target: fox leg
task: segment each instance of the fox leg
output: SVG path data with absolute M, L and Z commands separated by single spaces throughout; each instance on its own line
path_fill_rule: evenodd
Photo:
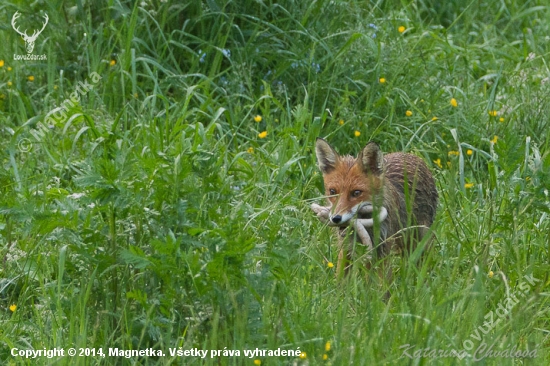
M 338 279 L 344 278 L 348 274 L 350 269 L 352 265 L 353 258 L 352 254 L 355 236 L 353 232 L 349 232 L 348 228 L 339 228 L 338 232 L 339 238 L 339 249 L 338 260 L 336 268 L 336 275 Z
M 344 277 L 347 271 L 347 253 L 345 253 L 345 249 L 344 248 L 340 248 L 338 256 L 338 259 L 336 267 L 336 277 L 339 279 L 345 278 Z

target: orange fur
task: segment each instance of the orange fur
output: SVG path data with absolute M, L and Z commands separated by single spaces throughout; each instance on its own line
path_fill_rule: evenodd
M 319 167 L 323 174 L 326 196 L 331 208 L 328 220 L 331 225 L 340 227 L 340 233 L 358 218 L 361 205 L 368 204 L 375 208 L 375 213 L 381 206 L 387 210 L 387 218 L 380 223 L 379 238 L 373 238 L 374 230 L 370 227 L 366 229 L 376 247 L 378 256 L 382 257 L 388 254 L 391 250 L 414 249 L 415 245 L 428 233 L 434 219 L 438 202 L 438 195 L 433 177 L 425 163 L 415 155 L 400 152 L 383 155 L 377 144 L 371 142 L 362 150 L 357 158 L 350 156 L 340 156 L 324 139 L 317 139 L 316 150 Z M 356 240 L 355 235 L 351 235 L 351 245 L 346 245 L 343 239 L 340 240 L 340 260 L 351 259 L 351 250 Z

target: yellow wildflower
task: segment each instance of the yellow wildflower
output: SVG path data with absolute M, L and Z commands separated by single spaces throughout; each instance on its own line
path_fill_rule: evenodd
M 413 115 L 413 112 L 409 110 L 407 110 L 405 114 L 409 117 Z
M 361 132 L 356 130 L 354 133 L 355 137 L 359 137 L 361 134 Z
M 253 147 L 249 147 L 247 150 L 247 152 L 252 154 L 253 152 L 254 154 L 254 148 Z
M 262 139 L 265 138 L 266 138 L 267 134 L 268 134 L 267 131 L 264 131 L 260 133 L 259 132 L 258 137 Z
M 3 67 L 4 65 L 4 60 L 0 60 L 0 67 Z
M 399 33 L 402 33 L 406 30 L 405 26 L 399 26 L 398 29 Z
M 386 82 L 386 79 L 383 77 L 382 76 L 379 80 L 379 82 L 383 84 L 384 83 Z
M 256 122 L 260 122 L 262 121 L 262 117 L 261 115 L 257 115 L 254 117 L 254 121 Z
M 468 149 L 466 153 L 467 155 L 471 156 L 473 153 L 474 152 L 470 149 Z
M 474 187 L 474 183 L 467 183 L 463 186 L 468 189 Z
M 451 106 L 453 107 L 457 107 L 458 105 L 458 103 L 456 99 L 454 98 L 453 97 L 450 101 Z
M 493 271 L 489 271 L 488 276 L 490 278 L 492 278 L 494 276 L 494 272 Z
M 111 67 L 116 65 L 117 61 L 113 59 L 112 59 L 109 64 Z
M 12 69 L 12 67 L 8 66 L 7 69 L 9 71 L 13 70 Z
M 492 110 L 488 112 L 491 117 L 496 117 L 498 114 L 499 113 L 495 110 Z
M 28 81 L 33 82 L 35 80 L 34 76 L 30 75 L 32 76 L 28 76 Z
M 500 117 L 499 120 L 500 122 L 504 122 L 505 121 L 504 117 Z
M 340 119 L 339 122 L 340 125 L 343 125 L 344 124 L 344 120 L 342 119 Z
M 328 359 L 328 355 L 327 354 L 323 354 L 322 358 L 323 360 L 327 360 Z
M 495 135 L 493 138 L 492 140 L 491 138 L 491 143 L 496 144 L 498 140 L 498 136 Z
M 17 308 L 17 305 L 16 304 L 12 304 L 13 305 L 10 305 L 9 309 L 11 310 L 9 311 L 15 312 Z
M 327 341 L 325 345 L 325 351 L 328 352 L 331 350 L 331 345 L 330 341 Z
M 254 365 L 258 366 L 261 365 L 261 360 L 257 359 L 254 360 Z
M 448 154 L 448 156 L 453 156 L 451 155 L 458 156 L 460 155 L 459 151 L 449 151 Z
M 306 352 L 301 352 L 299 356 L 299 358 L 304 359 L 308 358 L 307 357 L 307 356 Z
M 328 262 L 327 264 L 328 268 L 333 268 L 334 266 L 335 265 L 331 262 Z
M 433 161 L 440 169 L 442 168 L 441 159 L 437 159 Z
M 438 119 L 438 117 L 434 116 L 433 118 L 432 116 L 432 121 L 437 121 Z
M 12 82 L 10 81 L 8 81 L 7 84 L 8 86 L 12 86 Z

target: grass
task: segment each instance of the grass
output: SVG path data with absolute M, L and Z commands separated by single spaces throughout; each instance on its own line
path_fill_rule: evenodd
M 0 52 L 0 136 L 2 143 L 0 181 L 0 358 L 3 364 L 150 365 L 270 365 L 475 364 L 474 358 L 430 357 L 431 350 L 475 350 L 485 343 L 499 350 L 536 351 L 536 358 L 484 357 L 480 362 L 487 365 L 544 364 L 550 361 L 549 258 L 550 167 L 548 117 L 550 12 L 546 1 L 367 1 L 268 2 L 211 0 L 182 2 L 168 1 L 47 2 L 5 1 L 0 7 L 3 46 Z M 320 135 L 343 153 L 357 153 L 370 139 L 378 142 L 384 151 L 408 151 L 423 157 L 435 175 L 440 197 L 433 248 L 420 264 L 415 257 L 393 257 L 394 283 L 367 278 L 359 262 L 344 281 L 335 279 L 336 237 L 309 211 L 310 202 L 322 202 L 323 187 L 312 147 Z M 32 27 L 47 12 L 50 22 L 36 41 L 34 55 L 47 54 L 47 61 L 14 61 L 12 54 L 25 54 L 24 42 L 8 25 L 17 9 L 23 29 Z M 70 349 L 103 350 L 105 355 L 28 359 L 12 356 L 12 350 Z M 306 357 L 243 355 L 254 349 L 304 351 Z M 108 356 L 109 349 L 163 351 L 165 356 Z M 177 350 L 208 350 L 207 357 L 170 355 Z M 63 105 L 76 90 L 78 102 Z M 382 300 L 388 286 L 392 298 Z M 79 82 L 92 85 L 83 92 Z

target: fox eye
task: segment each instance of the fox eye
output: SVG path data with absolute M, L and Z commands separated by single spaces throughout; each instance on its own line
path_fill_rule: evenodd
M 361 195 L 362 193 L 362 191 L 360 190 L 354 190 L 351 195 L 353 196 L 351 197 L 357 197 Z
M 332 188 L 330 189 L 329 190 L 330 195 L 335 195 L 336 194 L 336 190 Z

